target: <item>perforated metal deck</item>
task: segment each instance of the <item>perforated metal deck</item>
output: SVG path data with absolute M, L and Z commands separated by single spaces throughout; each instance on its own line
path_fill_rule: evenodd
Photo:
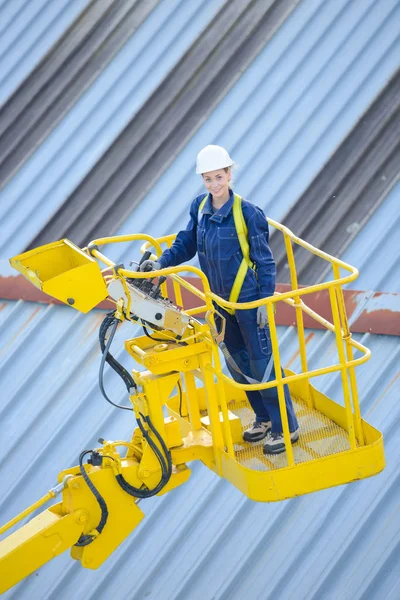
M 347 432 L 342 428 L 315 409 L 310 409 L 305 402 L 298 398 L 292 398 L 300 429 L 299 440 L 293 444 L 294 459 L 296 464 L 324 457 L 342 452 L 350 448 Z M 254 470 L 263 471 L 283 468 L 287 466 L 286 453 L 275 455 L 263 455 L 264 440 L 256 443 L 250 444 L 245 442 L 235 445 L 235 456 L 239 463 Z M 249 407 L 246 401 L 229 404 L 229 409 L 241 419 L 243 431 L 249 427 L 254 420 L 254 413 Z

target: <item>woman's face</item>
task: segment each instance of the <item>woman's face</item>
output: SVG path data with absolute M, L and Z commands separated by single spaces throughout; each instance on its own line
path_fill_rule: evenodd
M 223 200 L 227 200 L 229 197 L 229 185 L 231 178 L 231 173 L 230 169 L 219 169 L 202 174 L 204 184 L 208 192 L 212 194 L 213 198 Z

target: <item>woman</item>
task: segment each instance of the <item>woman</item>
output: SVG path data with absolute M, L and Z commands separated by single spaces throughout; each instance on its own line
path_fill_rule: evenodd
M 208 278 L 211 290 L 226 300 L 232 300 L 232 291 L 243 256 L 233 214 L 234 195 L 230 186 L 233 162 L 225 148 L 211 144 L 198 153 L 196 172 L 202 176 L 207 193 L 196 197 L 191 204 L 189 223 L 184 231 L 179 232 L 171 248 L 166 250 L 157 261 L 143 261 L 140 270 L 159 269 L 178 265 L 189 260 L 198 253 L 201 268 Z M 226 318 L 225 344 L 233 360 L 226 361 L 233 379 L 240 383 L 248 383 L 248 377 L 267 382 L 276 378 L 271 358 L 272 352 L 265 304 L 257 309 L 235 311 L 233 315 L 219 306 L 218 311 Z M 249 302 L 274 295 L 276 268 L 268 242 L 269 238 L 268 223 L 262 210 L 243 199 L 240 206 L 247 227 L 250 258 L 255 268 L 248 268 L 240 287 L 238 302 Z M 246 442 L 255 442 L 267 438 L 264 447 L 264 454 L 277 454 L 285 451 L 278 399 L 277 387 L 265 390 L 245 392 L 255 413 L 255 423 L 242 435 Z M 291 441 L 296 442 L 299 436 L 298 425 L 287 385 L 284 389 Z M 216 325 L 220 328 L 220 318 L 216 315 Z

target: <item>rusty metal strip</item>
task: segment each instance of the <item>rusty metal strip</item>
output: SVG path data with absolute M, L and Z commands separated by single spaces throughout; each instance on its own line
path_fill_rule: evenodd
M 400 294 L 375 291 L 371 292 L 351 290 L 344 290 L 345 303 L 352 333 L 369 333 L 400 336 Z M 0 299 L 7 300 L 23 300 L 33 302 L 63 304 L 35 287 L 22 276 L 12 269 L 6 261 L 0 261 Z M 328 320 L 332 320 L 329 298 L 327 290 L 313 294 L 308 294 L 305 300 L 307 305 Z M 295 310 L 290 306 L 284 303 L 277 303 L 276 321 L 277 325 L 295 326 Z M 184 308 L 189 309 L 198 305 L 199 299 L 183 288 L 182 293 Z M 312 329 L 324 329 L 321 325 L 304 313 L 304 327 Z M 98 305 L 97 309 L 110 310 L 115 305 L 107 300 Z M 287 284 L 277 284 L 276 291 L 283 293 L 289 291 L 291 287 Z M 195 277 L 186 278 L 195 287 L 200 288 L 201 284 L 199 279 Z M 172 282 L 169 291 L 169 298 L 174 299 Z

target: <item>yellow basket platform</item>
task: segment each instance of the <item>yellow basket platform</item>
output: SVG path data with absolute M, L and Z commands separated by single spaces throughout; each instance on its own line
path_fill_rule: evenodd
M 356 447 L 351 449 L 346 424 L 345 408 L 333 401 L 309 384 L 309 388 L 315 408 L 311 408 L 302 396 L 304 382 L 299 382 L 289 386 L 300 430 L 299 441 L 293 444 L 294 465 L 288 466 L 287 453 L 275 455 L 264 455 L 263 450 L 264 440 L 254 443 L 247 443 L 239 439 L 234 429 L 234 422 L 230 422 L 235 443 L 233 456 L 225 451 L 217 449 L 221 463 L 221 475 L 252 500 L 264 502 L 279 501 L 372 476 L 383 470 L 385 464 L 382 433 L 361 419 L 364 441 L 356 440 Z M 254 420 L 254 414 L 244 393 L 232 388 L 232 395 L 226 385 L 227 405 L 230 413 L 238 417 L 241 423 L 241 432 L 245 431 Z M 188 422 L 180 417 L 176 410 L 178 400 L 177 396 L 172 396 L 167 404 L 170 414 L 181 421 L 182 430 L 187 436 Z M 207 414 L 203 389 L 200 386 L 197 390 L 197 401 L 203 415 Z M 295 375 L 292 371 L 285 370 L 285 376 Z M 212 435 L 207 427 L 203 432 Z

